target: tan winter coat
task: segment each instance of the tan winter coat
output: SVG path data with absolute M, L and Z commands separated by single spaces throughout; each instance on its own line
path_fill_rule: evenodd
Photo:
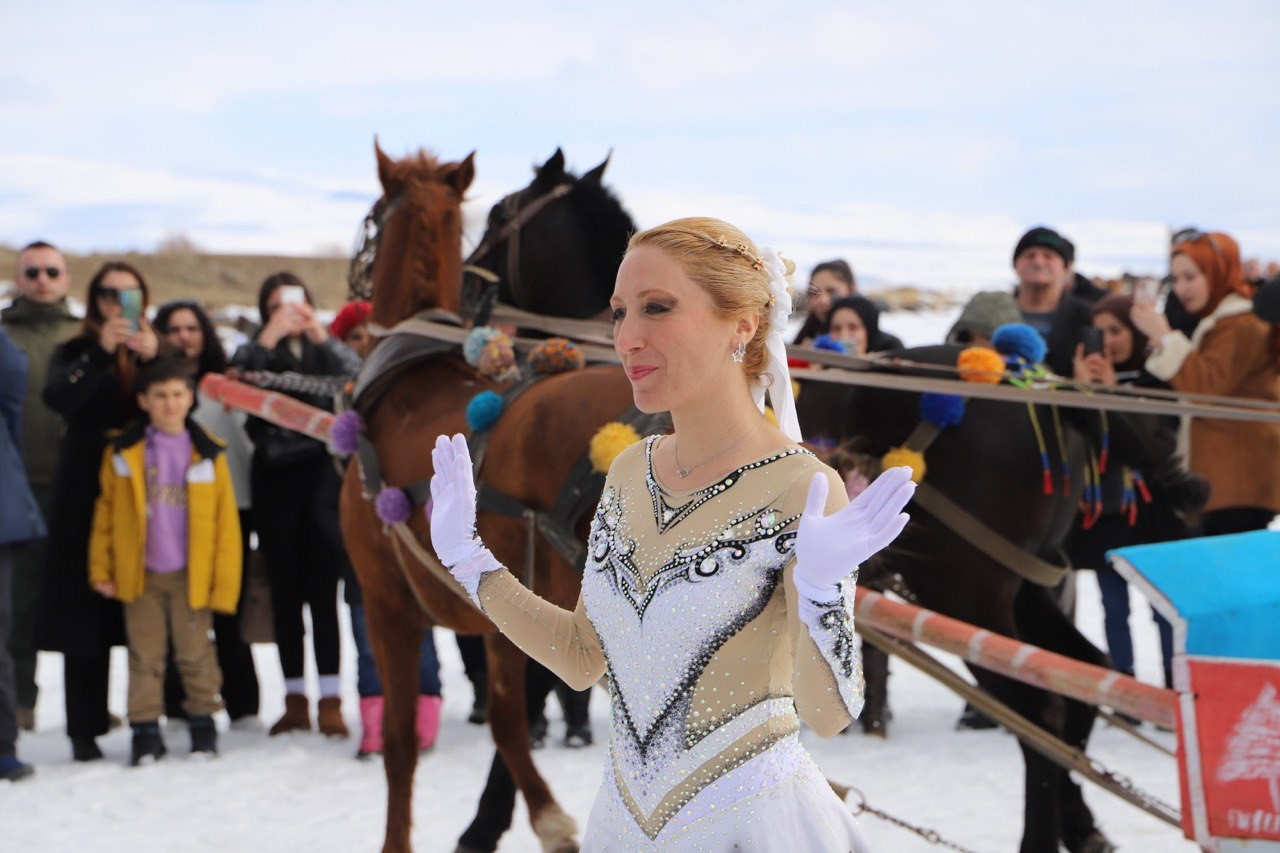
M 1270 326 L 1252 313 L 1251 301 L 1232 293 L 1199 325 L 1190 340 L 1176 331 L 1147 359 L 1147 370 L 1179 391 L 1280 402 L 1280 369 L 1269 346 Z M 1183 419 L 1190 470 L 1205 477 L 1212 487 L 1206 510 L 1245 507 L 1263 508 L 1280 513 L 1280 423 L 1195 418 Z

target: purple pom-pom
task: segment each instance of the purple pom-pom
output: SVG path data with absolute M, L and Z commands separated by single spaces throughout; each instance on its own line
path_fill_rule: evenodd
M 1010 323 L 1001 326 L 994 331 L 992 338 L 992 344 L 997 351 L 1007 357 L 1019 357 L 1029 364 L 1035 365 L 1043 363 L 1047 350 L 1047 346 L 1043 337 L 1032 326 L 1022 323 Z
M 359 437 L 365 427 L 359 414 L 354 410 L 347 410 L 338 415 L 332 426 L 330 433 L 330 444 L 340 455 L 349 456 L 357 452 L 359 445 Z
M 383 488 L 375 502 L 375 509 L 379 518 L 386 524 L 396 524 L 408 521 L 412 511 L 412 504 L 407 494 L 402 488 L 388 486 Z
M 922 395 L 920 403 L 921 418 L 925 421 L 941 428 L 957 425 L 962 422 L 965 412 L 965 400 L 963 396 L 929 392 Z
M 819 336 L 813 340 L 811 345 L 814 349 L 827 350 L 842 354 L 847 352 L 846 348 L 842 342 L 829 335 L 824 334 Z

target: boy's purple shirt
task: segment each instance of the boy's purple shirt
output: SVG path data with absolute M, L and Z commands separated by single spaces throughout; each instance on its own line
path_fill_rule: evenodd
M 170 434 L 148 427 L 146 435 L 145 464 L 145 480 L 148 518 L 145 548 L 146 568 L 158 572 L 172 572 L 184 568 L 187 562 L 188 522 L 186 477 L 191 461 L 192 448 L 190 435 L 185 429 L 177 434 Z

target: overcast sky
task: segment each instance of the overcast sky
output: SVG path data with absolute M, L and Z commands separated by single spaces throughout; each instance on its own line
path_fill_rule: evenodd
M 1280 2 L 1032 2 L 664 2 L 624 3 L 134 2 L 109 3 L 4 3 L 0 93 L 6 131 L 0 135 L 0 242 L 17 245 L 40 236 L 75 250 L 152 249 L 164 234 L 183 233 L 205 250 L 305 254 L 349 245 L 378 188 L 372 150 L 374 134 L 393 156 L 424 146 L 451 160 L 476 150 L 478 174 L 468 215 L 478 223 L 494 200 L 529 181 L 531 166 L 562 146 L 573 169 L 584 172 L 613 151 L 607 178 L 642 227 L 683 215 L 720 215 L 807 265 L 843 255 L 866 277 L 965 289 L 1006 284 L 1014 241 L 1031 224 L 1053 224 L 1076 242 L 1082 272 L 1163 271 L 1169 227 L 1192 224 L 1236 234 L 1246 253 L 1280 258 Z

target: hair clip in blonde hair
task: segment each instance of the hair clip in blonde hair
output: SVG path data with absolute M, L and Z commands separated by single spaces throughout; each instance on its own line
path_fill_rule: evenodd
M 717 235 L 709 239 L 714 243 L 720 247 L 738 254 L 750 261 L 753 269 L 760 270 L 765 270 L 765 265 L 763 259 L 758 256 L 745 243 L 731 243 L 722 235 Z

